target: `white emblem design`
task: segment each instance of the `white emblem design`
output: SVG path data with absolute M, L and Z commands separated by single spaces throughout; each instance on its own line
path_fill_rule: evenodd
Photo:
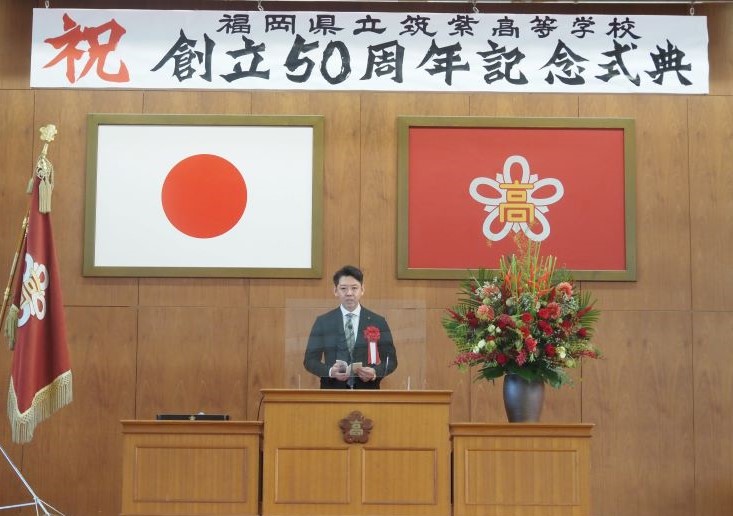
M 483 225 L 483 233 L 490 241 L 500 241 L 511 231 L 518 233 L 521 229 L 529 239 L 538 242 L 545 240 L 550 235 L 550 224 L 545 215 L 549 210 L 548 206 L 560 200 L 564 193 L 563 185 L 558 179 L 550 178 L 538 180 L 537 174 L 531 173 L 528 161 L 524 156 L 515 155 L 507 158 L 504 164 L 503 173 L 497 173 L 496 180 L 484 177 L 477 177 L 470 183 L 469 192 L 473 199 L 485 205 L 484 209 L 488 214 Z M 486 197 L 478 192 L 482 186 L 490 186 L 499 195 L 492 197 Z M 521 169 L 521 179 L 512 180 L 512 167 L 516 163 Z M 492 225 L 497 218 L 504 224 L 496 233 L 492 229 Z M 541 197 L 542 189 L 552 188 L 554 192 L 552 195 Z
M 22 326 L 29 320 L 31 316 L 35 316 L 40 320 L 44 319 L 46 311 L 46 291 L 49 281 L 47 269 L 44 264 L 35 262 L 33 258 L 30 254 L 26 253 L 25 258 L 25 267 L 23 275 L 22 294 L 21 304 L 19 308 L 18 328 Z

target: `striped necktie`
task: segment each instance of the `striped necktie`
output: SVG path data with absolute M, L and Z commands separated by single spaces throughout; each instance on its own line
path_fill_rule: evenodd
M 347 345 L 350 355 L 352 355 L 355 344 L 355 334 L 353 324 L 353 317 L 356 315 L 352 313 L 347 313 L 346 316 L 345 331 L 346 329 L 346 339 Z

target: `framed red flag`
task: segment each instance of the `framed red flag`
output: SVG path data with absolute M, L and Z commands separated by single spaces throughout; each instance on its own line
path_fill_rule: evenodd
M 515 252 L 514 235 L 521 234 L 542 244 L 542 253 L 556 256 L 558 266 L 570 270 L 575 278 L 582 280 L 632 281 L 636 278 L 635 216 L 635 127 L 632 119 L 561 118 L 418 117 L 398 117 L 398 278 L 463 279 L 468 270 L 497 268 L 500 256 Z
M 293 116 L 92 114 L 88 115 L 87 176 L 85 224 L 84 274 L 90 276 L 211 277 L 264 277 L 307 278 L 322 276 L 323 118 L 318 116 Z

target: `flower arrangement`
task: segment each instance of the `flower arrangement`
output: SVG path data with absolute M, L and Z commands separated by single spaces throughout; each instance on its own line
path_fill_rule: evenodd
M 564 369 L 576 367 L 583 358 L 599 358 L 600 352 L 591 342 L 594 325 L 600 312 L 593 307 L 589 292 L 579 292 L 566 270 L 555 270 L 556 258 L 551 256 L 540 257 L 540 243 L 517 237 L 518 253 L 500 259 L 498 271 L 479 270 L 477 274 L 461 283 L 462 299 L 453 307 L 448 309 L 442 323 L 449 337 L 456 343 L 458 354 L 452 364 L 464 368 L 470 366 L 479 366 L 477 379 L 491 380 L 513 372 L 528 381 L 543 381 L 557 388 L 572 381 Z

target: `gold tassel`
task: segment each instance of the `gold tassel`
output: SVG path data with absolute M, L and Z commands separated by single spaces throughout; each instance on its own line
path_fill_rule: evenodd
M 4 333 L 8 341 L 8 345 L 10 350 L 14 350 L 18 325 L 18 320 L 19 308 L 14 304 L 8 308 L 8 310 L 5 321 Z
M 32 193 L 34 182 L 35 176 L 33 173 L 30 178 L 28 182 L 26 190 L 26 194 L 30 195 Z
M 39 213 L 49 213 L 51 210 L 51 199 L 54 186 L 53 181 L 53 176 L 43 177 L 40 182 L 39 187 Z

